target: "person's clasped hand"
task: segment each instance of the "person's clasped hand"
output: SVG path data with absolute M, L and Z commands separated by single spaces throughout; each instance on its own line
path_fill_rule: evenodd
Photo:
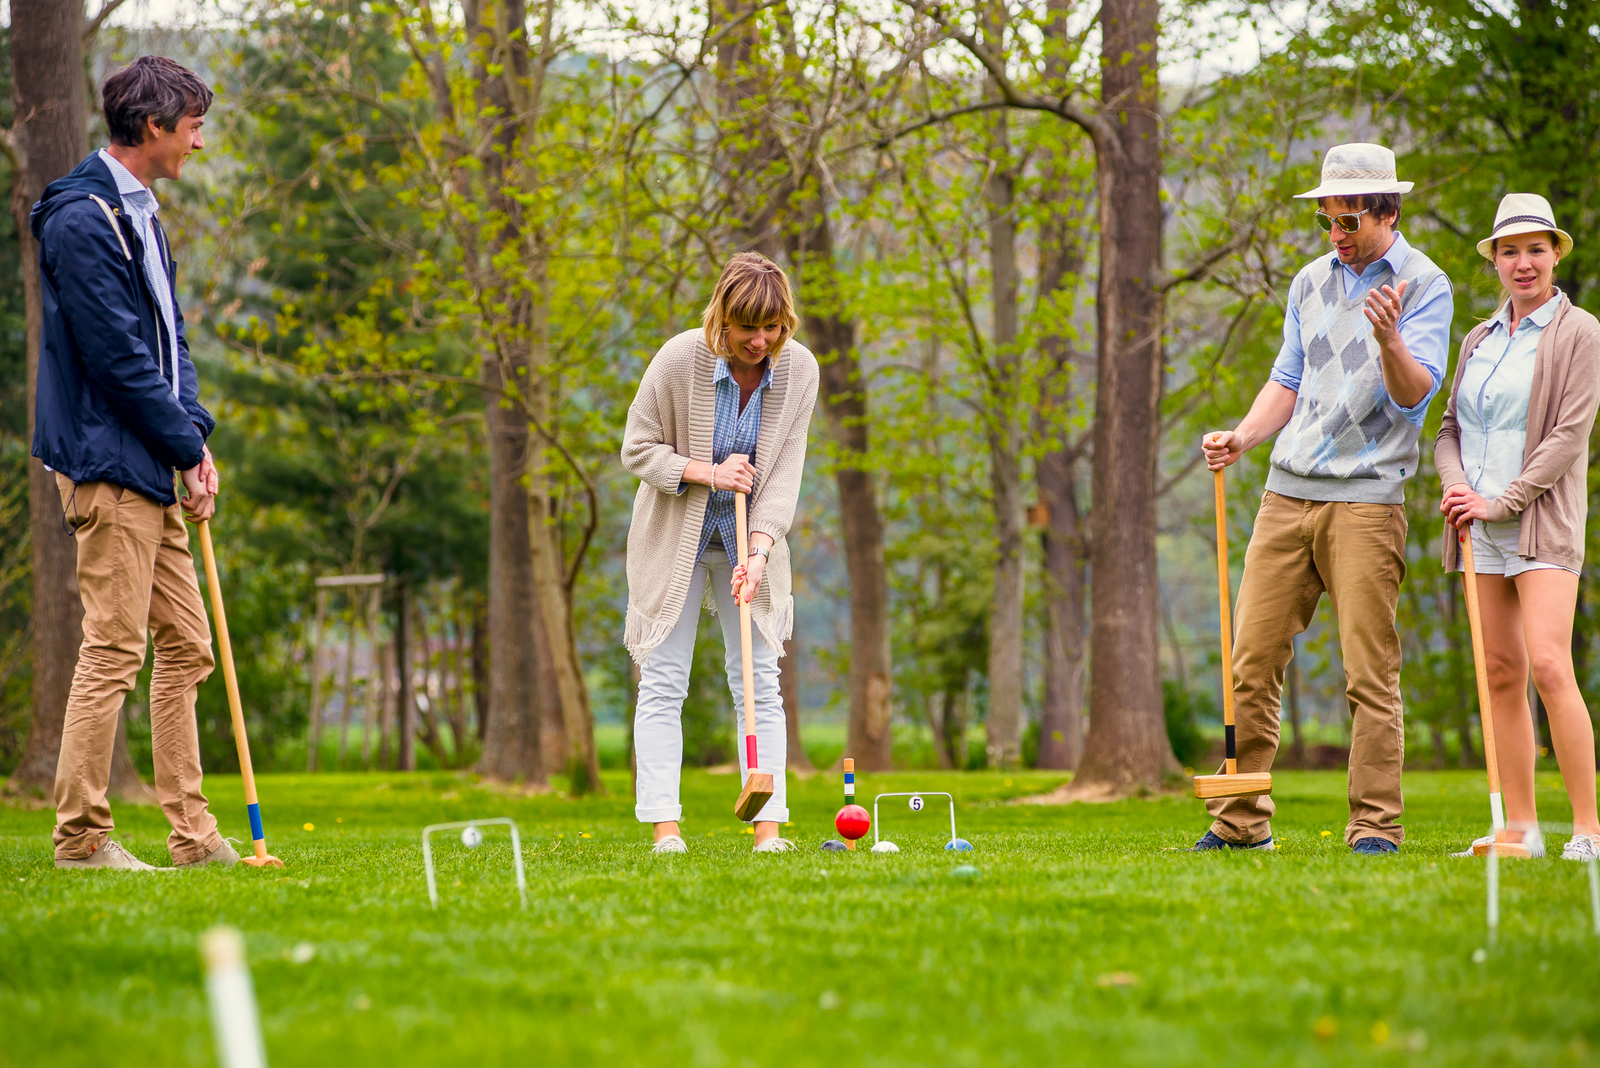
M 735 568 L 731 577 L 731 591 L 737 603 L 749 604 L 754 600 L 764 574 L 767 557 L 761 554 L 751 554 L 747 559 L 746 563 Z
M 203 456 L 199 465 L 180 472 L 186 492 L 180 502 L 189 521 L 197 523 L 210 519 L 215 514 L 215 499 L 220 490 L 220 475 L 208 446 L 203 448 Z
M 1466 530 L 1473 520 L 1486 521 L 1488 512 L 1487 499 L 1476 493 L 1466 483 L 1456 483 L 1445 490 L 1441 503 L 1440 510 L 1451 524 L 1459 530 Z
M 713 467 L 714 489 L 747 493 L 751 492 L 755 475 L 755 469 L 747 454 L 733 454 Z

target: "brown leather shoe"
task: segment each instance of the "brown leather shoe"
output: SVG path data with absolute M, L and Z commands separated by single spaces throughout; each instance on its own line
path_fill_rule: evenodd
M 217 849 L 194 861 L 178 864 L 178 868 L 187 869 L 213 865 L 231 866 L 239 863 L 240 858 L 228 841 L 224 840 Z
M 141 861 L 118 842 L 107 839 L 86 857 L 80 858 L 57 858 L 55 862 L 57 868 L 91 868 L 114 869 L 137 871 L 170 871 L 175 869 L 154 866 Z

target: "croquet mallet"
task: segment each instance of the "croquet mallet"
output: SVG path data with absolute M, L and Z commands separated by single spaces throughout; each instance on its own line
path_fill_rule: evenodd
M 1225 773 L 1194 776 L 1194 794 L 1198 799 L 1271 794 L 1272 784 L 1270 772 L 1237 772 L 1232 657 L 1231 593 L 1228 552 L 1224 470 L 1216 470 L 1214 476 L 1220 621 L 1223 706 L 1225 738 Z
M 1521 842 L 1508 841 L 1498 766 L 1490 693 L 1482 634 L 1480 607 L 1476 582 L 1475 558 L 1469 533 L 1457 530 L 1457 535 L 1462 557 L 1464 589 L 1474 661 L 1484 753 L 1486 761 L 1494 848 L 1497 855 L 1503 857 L 1528 858 L 1532 855 L 1529 847 Z M 1487 855 L 1489 843 L 1473 845 L 1474 855 Z
M 735 808 L 737 818 L 745 822 L 752 821 L 775 792 L 773 775 L 759 770 L 755 724 L 755 691 L 753 674 L 751 605 L 740 595 L 739 602 L 742 670 L 743 674 L 745 749 L 748 772 Z M 747 499 L 744 492 L 735 492 L 738 558 L 742 561 L 748 560 Z
M 240 695 L 208 520 L 201 520 L 197 525 L 218 642 L 218 646 L 241 773 L 244 794 L 253 842 L 253 855 L 240 857 L 244 864 L 260 867 L 283 867 L 282 861 L 267 853 Z

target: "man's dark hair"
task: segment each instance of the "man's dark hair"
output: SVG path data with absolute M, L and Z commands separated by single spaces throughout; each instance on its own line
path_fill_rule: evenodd
M 112 144 L 133 147 L 144 142 L 148 119 L 154 118 L 161 129 L 174 132 L 182 117 L 206 114 L 214 95 L 203 80 L 182 65 L 164 57 L 142 56 L 127 67 L 106 78 L 102 92 L 103 109 Z
M 1363 209 L 1370 209 L 1371 216 L 1381 220 L 1391 220 L 1391 225 L 1397 226 L 1401 215 L 1401 195 L 1396 193 L 1384 193 L 1382 194 L 1364 194 L 1356 198 Z

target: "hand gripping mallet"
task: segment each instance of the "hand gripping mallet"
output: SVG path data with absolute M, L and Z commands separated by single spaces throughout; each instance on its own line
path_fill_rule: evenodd
M 237 679 L 208 520 L 201 520 L 197 526 L 218 641 L 218 646 L 235 739 L 254 850 L 253 855 L 239 858 L 244 864 L 260 867 L 283 867 L 282 861 L 267 853 Z
M 755 690 L 753 677 L 751 604 L 739 595 L 740 627 L 744 701 L 745 750 L 748 773 L 735 808 L 737 819 L 751 823 L 774 793 L 773 775 L 759 771 L 755 725 Z M 737 553 L 741 561 L 748 561 L 747 505 L 745 492 L 736 492 Z
M 1470 536 L 1458 530 L 1457 534 L 1462 556 L 1464 589 L 1474 661 L 1484 752 L 1487 768 L 1494 848 L 1497 855 L 1503 857 L 1530 858 L 1532 850 L 1524 843 L 1508 841 L 1497 758 L 1490 693 L 1482 634 L 1481 617 L 1476 581 L 1475 558 Z M 1473 846 L 1473 854 L 1482 856 L 1488 853 L 1488 843 Z
M 1232 660 L 1231 596 L 1228 553 L 1224 470 L 1216 470 L 1214 474 L 1216 524 L 1225 743 L 1225 773 L 1194 776 L 1194 794 L 1198 798 L 1269 795 L 1272 788 L 1271 772 L 1238 773 L 1237 769 Z

